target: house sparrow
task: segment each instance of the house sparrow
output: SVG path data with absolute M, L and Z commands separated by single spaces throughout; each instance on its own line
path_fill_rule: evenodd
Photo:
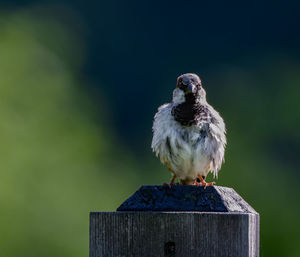
M 216 178 L 224 160 L 224 153 L 226 144 L 225 127 L 224 121 L 217 111 L 210 105 L 206 102 L 206 93 L 202 86 L 200 78 L 196 74 L 188 73 L 178 77 L 176 87 L 173 92 L 173 98 L 171 103 L 160 106 L 154 118 L 153 129 L 152 149 L 173 175 L 172 179 L 168 185 L 172 185 L 177 177 L 182 185 L 197 185 L 210 186 L 216 182 L 206 183 L 205 178 L 210 171 Z

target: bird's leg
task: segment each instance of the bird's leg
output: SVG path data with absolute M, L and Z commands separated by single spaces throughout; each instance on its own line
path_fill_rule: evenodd
M 168 183 L 163 183 L 164 186 L 169 186 L 171 189 L 172 184 L 173 185 L 176 178 L 176 176 L 174 172 L 171 168 L 169 163 L 166 164 L 166 165 L 168 169 L 173 176 L 170 182 Z
M 174 174 L 170 182 L 168 183 L 163 183 L 164 186 L 169 186 L 170 188 L 173 184 L 174 186 L 174 182 L 176 178 L 176 175 Z
M 176 178 L 176 174 L 175 176 L 174 174 L 169 184 L 172 185 L 173 185 Z
M 213 182 L 207 183 L 202 176 L 198 174 L 197 176 L 200 180 L 200 184 L 204 186 L 204 190 L 207 186 L 211 186 L 215 184 L 215 182 Z

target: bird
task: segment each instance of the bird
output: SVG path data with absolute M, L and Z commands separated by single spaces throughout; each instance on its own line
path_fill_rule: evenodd
M 171 186 L 175 184 L 175 179 L 178 178 L 180 184 L 185 185 L 194 185 L 207 187 L 215 184 L 215 182 L 206 182 L 206 178 L 209 172 L 213 173 L 214 178 L 216 178 L 224 160 L 224 156 L 226 144 L 226 131 L 225 124 L 222 117 L 212 106 L 207 103 L 206 96 L 206 92 L 202 86 L 201 80 L 199 76 L 193 73 L 181 74 L 177 79 L 176 87 L 173 91 L 172 101 L 159 107 L 157 113 L 155 114 L 152 128 L 153 136 L 151 145 L 152 149 L 156 155 L 172 174 L 172 180 L 168 183 L 163 183 Z

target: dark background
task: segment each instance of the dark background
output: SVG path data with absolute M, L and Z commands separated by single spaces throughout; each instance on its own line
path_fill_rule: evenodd
M 228 143 L 225 162 L 216 184 L 232 187 L 261 214 L 261 256 L 300 256 L 298 228 L 299 197 L 300 111 L 300 58 L 299 1 L 229 1 L 171 1 L 0 1 L 0 193 L 1 213 L 0 256 L 86 256 L 88 252 L 88 225 L 89 211 L 114 210 L 142 184 L 160 184 L 170 179 L 169 174 L 150 151 L 152 121 L 158 106 L 170 101 L 177 77 L 184 72 L 196 72 L 202 79 L 209 101 L 223 116 L 228 130 Z

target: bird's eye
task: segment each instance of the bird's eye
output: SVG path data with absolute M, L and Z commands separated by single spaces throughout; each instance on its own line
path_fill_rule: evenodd
M 187 86 L 182 83 L 180 83 L 179 86 L 180 89 L 183 89 Z

